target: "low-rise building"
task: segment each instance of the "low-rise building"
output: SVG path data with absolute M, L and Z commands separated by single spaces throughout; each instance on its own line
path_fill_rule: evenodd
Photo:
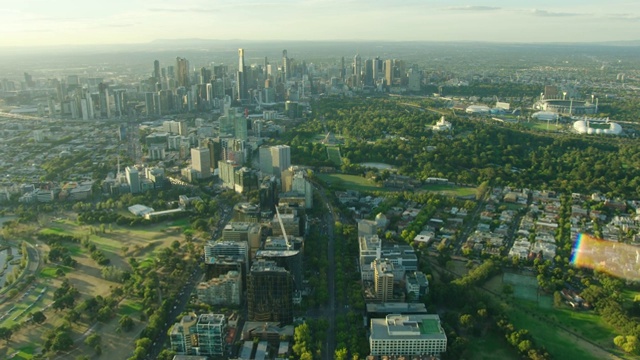
M 371 355 L 386 355 L 390 354 L 401 355 L 438 355 L 446 351 L 447 343 L 447 337 L 440 323 L 440 319 L 438 315 L 404 315 L 392 314 L 383 319 L 371 319 L 369 344 Z

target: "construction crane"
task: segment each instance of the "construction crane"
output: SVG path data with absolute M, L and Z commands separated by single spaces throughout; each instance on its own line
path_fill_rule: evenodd
M 277 206 L 274 208 L 276 209 L 276 213 L 280 227 L 284 237 L 286 245 L 288 250 L 290 250 L 292 247 L 291 243 L 290 243 L 287 235 Z

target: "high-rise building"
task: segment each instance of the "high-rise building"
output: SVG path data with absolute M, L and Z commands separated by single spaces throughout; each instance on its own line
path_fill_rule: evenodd
M 131 191 L 131 193 L 135 194 L 140 192 L 140 178 L 139 173 L 136 167 L 131 166 L 127 167 L 126 167 L 125 171 L 126 177 L 127 182 L 130 187 Z
M 240 48 L 238 51 L 239 62 L 238 66 L 237 79 L 237 100 L 242 101 L 248 99 L 248 93 L 246 68 L 244 60 L 244 49 Z
M 363 83 L 366 86 L 372 86 L 374 83 L 374 71 L 373 69 L 374 63 L 372 59 L 367 59 L 364 64 Z
M 423 314 L 403 315 L 395 314 L 387 315 L 385 319 L 371 319 L 369 342 L 371 355 L 376 356 L 392 355 L 401 356 L 418 356 L 431 355 L 438 356 L 446 351 L 447 343 L 447 337 L 440 323 L 439 315 Z
M 234 121 L 234 134 L 236 139 L 243 140 L 247 140 L 248 136 L 248 128 L 247 119 L 242 115 L 236 113 Z
M 235 171 L 241 168 L 241 166 L 235 162 L 230 160 L 220 160 L 218 163 L 219 175 L 220 179 L 225 187 L 231 189 L 235 189 Z
M 283 82 L 286 82 L 285 83 L 289 80 L 291 68 L 291 65 L 287 54 L 287 50 L 285 48 L 282 53 L 282 62 Z
M 192 148 L 191 150 L 192 168 L 199 173 L 201 179 L 205 179 L 211 177 L 211 162 L 209 150 L 208 148 Z
M 236 271 L 230 271 L 225 274 L 215 277 L 205 282 L 202 282 L 197 285 L 196 290 L 199 300 L 210 305 L 234 305 L 236 306 L 241 304 L 242 286 L 242 277 L 240 272 Z
M 176 60 L 176 78 L 178 86 L 186 87 L 190 87 L 189 74 L 189 64 L 188 60 L 183 58 L 177 57 Z
M 146 92 L 145 95 L 145 109 L 147 116 L 148 117 L 154 115 L 155 111 L 154 97 L 154 93 L 152 92 Z
M 422 75 L 419 70 L 415 68 L 411 68 L 408 73 L 407 76 L 408 80 L 408 84 L 407 89 L 410 91 L 420 91 L 421 87 Z
M 154 63 L 154 69 L 153 76 L 156 82 L 157 83 L 161 81 L 161 79 L 160 64 L 158 60 L 155 60 Z
M 394 78 L 394 71 L 393 60 L 386 60 L 385 63 L 385 83 L 388 87 L 392 86 Z
M 204 314 L 197 316 L 194 314 L 190 314 L 183 317 L 180 322 L 173 325 L 169 332 L 172 350 L 179 354 L 184 355 L 220 356 L 225 354 L 225 344 L 224 340 L 227 333 L 227 320 L 224 314 Z
M 250 321 L 271 322 L 280 322 L 284 324 L 291 324 L 293 320 L 293 294 L 294 286 L 292 276 L 290 272 L 279 266 L 274 261 L 257 260 L 252 266 L 247 281 L 248 318 Z
M 356 54 L 354 57 L 353 66 L 353 73 L 355 76 L 354 86 L 356 87 L 360 87 L 361 85 L 362 77 L 361 79 L 362 73 L 362 60 L 360 55 Z
M 313 187 L 309 181 L 305 177 L 303 171 L 299 171 L 293 175 L 292 188 L 291 190 L 305 196 L 305 208 L 309 209 L 313 207 Z
M 287 169 L 291 166 L 290 147 L 286 145 L 279 145 L 271 147 L 271 153 L 273 172 L 274 176 L 280 177 L 283 170 Z
M 393 298 L 393 291 L 394 277 L 393 264 L 384 260 L 377 259 L 372 262 L 371 266 L 374 271 L 374 288 L 376 300 L 380 302 L 390 302 Z

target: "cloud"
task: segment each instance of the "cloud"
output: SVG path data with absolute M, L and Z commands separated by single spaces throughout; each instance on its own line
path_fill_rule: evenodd
M 627 21 L 632 22 L 639 22 L 640 20 L 640 16 L 632 14 L 628 14 L 618 13 L 616 14 L 606 14 L 605 17 L 612 19 Z
M 172 8 L 149 8 L 148 11 L 152 12 L 175 13 L 217 13 L 221 11 L 222 10 L 217 9 L 205 8 L 178 8 L 180 9 Z
M 586 14 L 578 13 L 560 12 L 556 12 L 539 9 L 534 9 L 530 11 L 531 15 L 542 17 L 567 17 L 582 16 Z
M 468 5 L 466 6 L 454 6 L 445 8 L 445 10 L 456 11 L 468 11 L 472 12 L 481 11 L 494 11 L 502 9 L 500 7 L 488 6 L 476 6 Z

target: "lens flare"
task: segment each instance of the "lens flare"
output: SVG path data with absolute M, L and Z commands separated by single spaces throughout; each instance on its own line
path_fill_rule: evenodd
M 613 276 L 633 280 L 640 280 L 640 248 L 632 245 L 599 239 L 591 235 L 582 233 L 577 236 L 572 252 L 571 264 L 577 267 L 594 269 L 600 271 L 605 272 Z

